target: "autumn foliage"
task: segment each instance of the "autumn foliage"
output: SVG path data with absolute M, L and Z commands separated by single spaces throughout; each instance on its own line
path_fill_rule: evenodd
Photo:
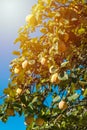
M 87 130 L 87 4 L 86 0 L 38 0 L 38 3 L 32 7 L 32 12 L 26 18 L 26 24 L 18 30 L 18 37 L 14 43 L 20 42 L 20 51 L 16 51 L 12 52 L 19 57 L 10 62 L 11 69 L 10 67 L 11 77 L 10 75 L 11 82 L 9 82 L 8 88 L 5 89 L 4 92 L 7 96 L 5 97 L 4 102 L 0 107 L 0 117 L 2 121 L 6 122 L 9 116 L 13 116 L 16 112 L 20 115 L 24 114 L 25 118 L 25 123 L 27 126 L 27 130 L 60 130 Z M 52 100 L 50 105 L 46 105 L 46 100 L 49 94 Z M 42 87 L 44 88 L 42 91 Z

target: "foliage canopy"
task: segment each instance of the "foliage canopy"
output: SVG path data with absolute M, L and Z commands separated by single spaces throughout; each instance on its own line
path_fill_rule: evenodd
M 4 122 L 6 122 L 9 116 L 14 116 L 17 112 L 21 116 L 23 113 L 25 117 L 25 122 L 27 126 L 26 130 L 57 130 L 55 129 L 64 130 L 86 130 L 87 128 L 87 4 L 86 0 L 38 0 L 38 3 L 32 7 L 32 13 L 26 17 L 26 24 L 18 30 L 18 37 L 14 43 L 20 42 L 20 51 L 14 51 L 13 54 L 19 56 L 10 63 L 11 67 L 10 69 L 11 73 L 10 80 L 8 87 L 3 91 L 6 96 L 2 105 L 0 105 L 0 119 Z M 33 33 L 35 33 L 33 38 Z M 38 36 L 35 35 L 38 33 Z

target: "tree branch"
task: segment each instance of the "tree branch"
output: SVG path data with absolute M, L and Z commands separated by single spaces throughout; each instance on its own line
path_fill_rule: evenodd
M 2 95 L 1 97 L 0 95 L 0 99 L 4 98 L 8 95 Z

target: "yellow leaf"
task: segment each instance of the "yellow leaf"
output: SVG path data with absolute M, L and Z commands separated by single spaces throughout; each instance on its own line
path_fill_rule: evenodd
M 54 12 L 49 12 L 48 16 L 51 18 L 52 18 L 57 14 Z
M 37 21 L 35 16 L 33 14 L 29 14 L 31 15 L 26 16 L 26 21 L 30 26 L 34 26 L 37 25 Z
M 80 35 L 84 33 L 85 33 L 85 28 L 80 28 L 78 31 L 79 36 Z
M 43 28 L 39 31 L 42 33 L 47 33 L 47 30 L 44 28 Z
M 56 0 L 60 3 L 64 4 L 69 0 Z
M 16 38 L 14 42 L 14 44 L 15 44 L 20 41 L 19 38 Z
M 51 3 L 51 0 L 43 0 L 44 3 L 49 4 Z
M 19 56 L 20 54 L 20 52 L 18 51 L 13 51 L 12 54 L 15 55 Z
M 64 4 L 69 0 L 61 0 L 61 3 Z
M 23 29 L 24 27 L 23 26 L 19 28 L 18 33 L 20 33 Z

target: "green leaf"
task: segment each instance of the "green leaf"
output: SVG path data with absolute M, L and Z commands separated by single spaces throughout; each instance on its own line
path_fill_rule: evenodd
M 56 96 L 53 100 L 53 102 L 58 102 L 56 101 L 60 100 L 60 96 Z
M 87 88 L 86 88 L 83 94 L 83 96 L 87 96 Z
M 83 81 L 79 81 L 80 84 L 83 85 L 87 85 L 87 82 Z
M 84 33 L 85 33 L 85 28 L 80 28 L 78 31 L 79 36 L 80 35 Z
M 38 96 L 37 96 L 33 98 L 32 103 L 33 104 L 35 102 L 37 102 Z
M 79 96 L 80 95 L 76 93 L 72 95 L 67 98 L 70 102 L 71 101 L 76 100 Z

